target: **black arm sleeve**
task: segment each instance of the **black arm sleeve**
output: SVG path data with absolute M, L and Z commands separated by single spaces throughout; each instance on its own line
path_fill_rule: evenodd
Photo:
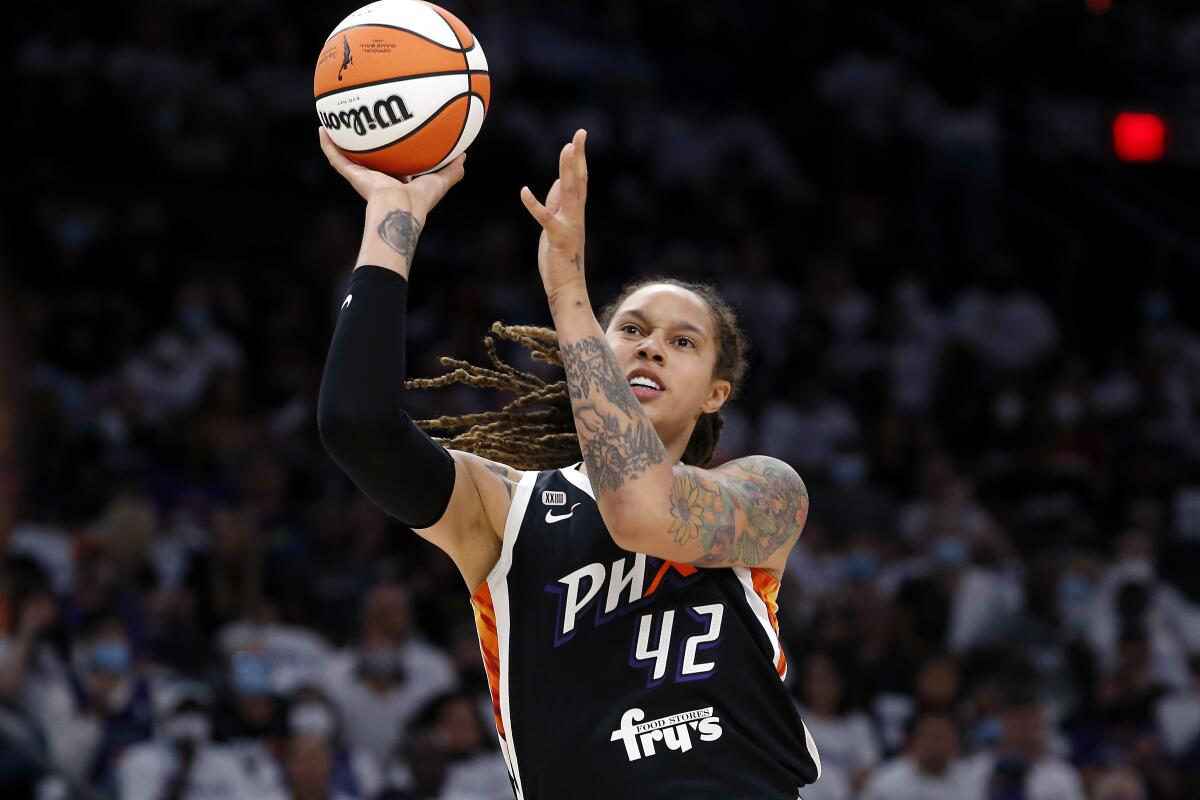
M 440 519 L 448 506 L 455 479 L 454 462 L 449 452 L 414 424 L 401 405 L 404 381 L 405 323 L 408 280 L 393 271 L 375 266 L 361 266 L 354 271 L 334 332 L 323 375 L 318 402 L 317 421 L 321 440 L 332 458 L 371 500 L 403 524 L 416 528 L 428 527 Z

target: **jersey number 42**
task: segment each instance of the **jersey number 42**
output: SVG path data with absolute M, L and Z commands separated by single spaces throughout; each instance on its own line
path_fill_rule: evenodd
M 632 666 L 649 669 L 648 688 L 660 684 L 666 679 L 672 647 L 672 635 L 675 628 L 676 610 L 672 609 L 657 613 L 648 613 L 639 617 L 631 661 Z M 674 679 L 676 683 L 704 679 L 714 674 L 717 664 L 711 661 L 698 661 L 699 651 L 715 646 L 720 636 L 724 608 L 723 604 L 708 604 L 682 609 L 693 619 L 705 627 L 702 632 L 682 639 L 678 646 Z

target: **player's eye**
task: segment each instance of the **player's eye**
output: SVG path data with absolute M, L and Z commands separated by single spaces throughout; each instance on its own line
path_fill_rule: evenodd
M 681 346 L 690 347 L 694 347 L 695 343 L 690 339 L 686 337 L 677 337 L 676 341 L 677 343 L 681 342 L 685 343 Z
M 629 332 L 630 328 L 634 334 L 640 334 L 640 328 L 636 325 L 631 323 L 627 323 L 621 326 L 621 332 Z

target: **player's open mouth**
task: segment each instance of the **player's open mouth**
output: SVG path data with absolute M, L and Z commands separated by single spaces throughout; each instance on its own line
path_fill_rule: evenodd
M 642 370 L 636 370 L 628 376 L 628 381 L 632 391 L 638 398 L 653 398 L 662 395 L 665 391 L 665 386 L 656 378 L 646 371 Z

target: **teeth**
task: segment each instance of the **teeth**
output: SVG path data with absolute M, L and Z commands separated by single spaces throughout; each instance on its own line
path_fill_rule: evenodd
M 637 376 L 630 379 L 628 383 L 632 386 L 641 386 L 661 391 L 662 387 L 660 386 L 650 378 L 642 376 Z

